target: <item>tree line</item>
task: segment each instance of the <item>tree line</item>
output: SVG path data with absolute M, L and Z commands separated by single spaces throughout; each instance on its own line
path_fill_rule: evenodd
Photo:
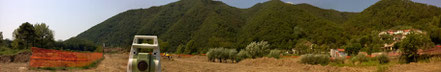
M 90 52 L 97 51 L 101 50 L 99 46 L 98 46 L 94 43 L 88 40 L 80 39 L 74 37 L 64 41 L 55 41 L 54 38 L 54 31 L 48 28 L 50 27 L 44 23 L 40 23 L 32 24 L 25 22 L 18 27 L 20 28 L 15 29 L 13 33 L 13 40 L 3 40 L 3 36 L 1 32 L 0 33 L 0 37 L 1 41 L 0 42 L 0 46 L 1 50 L 5 51 L 8 50 L 28 50 L 32 47 L 36 47 L 50 49 L 64 50 L 75 51 L 88 51 Z

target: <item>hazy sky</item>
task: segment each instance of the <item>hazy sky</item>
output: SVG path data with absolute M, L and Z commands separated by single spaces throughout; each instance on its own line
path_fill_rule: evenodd
M 117 14 L 125 11 L 130 9 L 147 8 L 154 6 L 164 5 L 169 3 L 179 1 L 177 0 L 0 0 L 0 32 L 3 32 L 4 38 L 12 39 L 12 33 L 14 29 L 18 28 L 18 26 L 25 22 L 30 22 L 31 24 L 40 23 L 45 23 L 49 25 L 49 28 L 55 31 L 55 39 L 57 40 L 61 39 L 64 40 L 77 35 L 82 32 L 103 21 Z M 380 0 L 281 0 L 287 2 L 291 2 L 295 4 L 302 3 L 306 3 L 311 4 L 318 7 L 328 9 L 334 9 L 339 11 L 356 12 L 360 12 L 366 8 Z M 240 8 L 248 8 L 252 6 L 257 3 L 268 1 L 269 0 L 220 0 L 232 6 Z M 421 3 L 425 3 L 441 7 L 441 0 L 412 0 Z

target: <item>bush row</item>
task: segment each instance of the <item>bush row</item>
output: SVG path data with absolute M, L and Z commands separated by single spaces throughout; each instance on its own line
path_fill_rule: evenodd
M 238 62 L 244 59 L 249 58 L 259 58 L 265 56 L 276 58 L 280 58 L 280 55 L 282 51 L 278 50 L 271 50 L 267 47 L 269 47 L 269 43 L 268 45 L 267 42 L 262 41 L 260 42 L 254 42 L 250 43 L 247 47 L 239 52 L 238 53 L 235 49 L 219 48 L 215 48 L 211 49 L 207 52 L 207 56 L 209 60 L 214 62 L 215 61 L 217 60 L 221 62 L 224 61 L 229 60 L 233 61 Z
M 329 55 L 321 54 L 305 54 L 307 55 L 303 55 L 301 59 L 301 63 L 307 64 L 318 65 L 316 64 L 325 65 L 329 64 L 330 60 L 330 59 Z
M 236 57 L 237 51 L 234 49 L 228 49 L 224 48 L 220 47 L 222 48 L 217 48 L 211 49 L 207 52 L 207 56 L 209 60 L 215 62 L 216 60 L 216 59 L 221 62 L 223 61 L 227 61 L 228 59 L 232 61 L 236 61 Z
M 307 54 L 302 56 L 301 63 L 308 64 L 316 65 L 318 64 L 322 65 L 326 65 L 331 62 L 339 64 L 344 64 L 345 60 L 345 58 L 342 58 L 338 57 L 331 60 L 329 55 L 321 54 Z M 388 56 L 383 54 L 384 55 L 380 55 L 373 58 L 371 58 L 365 55 L 361 54 L 358 55 L 353 57 L 349 60 L 353 63 L 360 63 L 374 61 L 378 61 L 379 64 L 386 64 L 390 62 L 390 60 Z
M 363 54 L 359 54 L 356 56 L 351 58 L 351 62 L 354 63 L 358 62 L 361 63 L 371 61 L 378 61 L 380 65 L 381 64 L 386 64 L 390 62 L 390 60 L 388 56 L 384 54 L 377 56 L 373 58 L 371 58 Z

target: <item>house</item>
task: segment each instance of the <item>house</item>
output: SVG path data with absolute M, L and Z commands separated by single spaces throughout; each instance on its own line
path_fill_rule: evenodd
M 396 43 L 406 38 L 406 34 L 407 35 L 411 33 L 419 33 L 426 34 L 420 30 L 416 29 L 405 29 L 403 30 L 389 30 L 380 32 L 378 35 L 380 38 L 383 35 L 390 35 L 394 38 L 391 38 L 393 41 L 392 43 L 385 43 L 383 47 L 381 47 L 385 50 L 392 50 L 393 52 L 394 48 L 393 47 L 395 44 Z M 390 38 L 386 38 L 386 39 L 390 39 Z M 381 40 L 383 40 L 382 38 Z
M 344 49 L 330 49 L 330 53 L 331 57 L 335 57 L 333 58 L 338 57 L 346 57 L 347 55 L 344 51 L 346 50 Z

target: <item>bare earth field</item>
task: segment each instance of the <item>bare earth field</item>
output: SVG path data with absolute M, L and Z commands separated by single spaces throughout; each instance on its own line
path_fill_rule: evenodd
M 232 62 L 225 63 L 213 62 L 209 62 L 205 56 L 193 56 L 189 57 L 189 56 L 177 58 L 175 55 L 174 60 L 168 60 L 164 58 L 162 60 L 162 71 L 167 72 L 372 72 L 377 70 L 377 66 L 365 67 L 339 67 L 333 66 L 307 65 L 299 63 L 298 62 L 300 58 L 284 58 L 280 59 L 266 58 L 250 59 L 244 60 L 238 63 L 230 63 Z M 105 58 L 96 68 L 81 70 L 83 69 L 60 70 L 56 70 L 63 72 L 125 72 L 128 58 L 128 54 L 105 54 Z M 421 63 L 401 64 L 393 65 L 388 68 L 387 72 L 441 72 L 441 62 L 433 62 L 429 63 Z M 52 70 L 37 70 L 28 68 L 28 63 L 0 63 L 0 72 L 38 72 L 42 71 L 44 72 Z

